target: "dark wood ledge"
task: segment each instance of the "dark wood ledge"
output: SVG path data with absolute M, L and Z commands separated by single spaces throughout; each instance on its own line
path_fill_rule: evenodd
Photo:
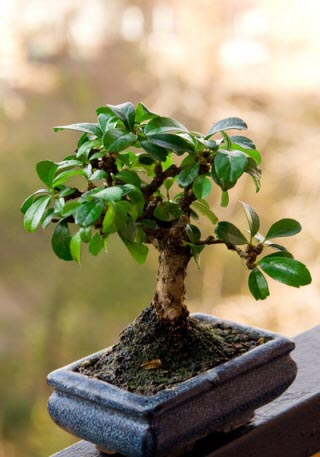
M 248 425 L 229 433 L 215 433 L 199 441 L 191 452 L 187 453 L 184 457 L 305 457 L 310 456 L 320 450 L 320 325 L 294 338 L 297 346 L 292 355 L 298 365 L 298 374 L 296 380 L 283 395 L 271 403 L 257 410 L 255 420 Z M 100 457 L 101 455 L 91 443 L 81 441 L 51 457 Z

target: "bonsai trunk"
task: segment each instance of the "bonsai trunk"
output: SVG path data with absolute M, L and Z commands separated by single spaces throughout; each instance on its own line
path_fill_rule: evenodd
M 184 303 L 185 295 L 185 280 L 187 272 L 187 266 L 191 257 L 189 246 L 174 246 L 167 244 L 164 246 L 160 247 L 159 261 L 159 265 L 157 277 L 156 291 L 152 303 L 160 320 L 166 321 L 173 325 L 181 324 L 185 320 L 189 313 Z

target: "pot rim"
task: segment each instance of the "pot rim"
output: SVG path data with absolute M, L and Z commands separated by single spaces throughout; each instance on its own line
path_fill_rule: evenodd
M 247 326 L 202 313 L 196 313 L 191 316 L 207 321 L 225 325 L 245 332 L 254 334 L 258 336 L 272 339 L 263 344 L 258 346 L 239 356 L 164 390 L 150 396 L 130 392 L 101 380 L 87 376 L 75 371 L 83 362 L 96 359 L 112 347 L 107 348 L 69 364 L 50 373 L 47 379 L 48 384 L 58 390 L 86 400 L 93 401 L 101 406 L 110 408 L 137 416 L 153 416 L 157 413 L 166 411 L 184 403 L 197 396 L 202 395 L 220 385 L 229 382 L 234 378 L 254 369 L 290 352 L 294 349 L 295 345 L 293 341 L 276 333 L 251 326 Z

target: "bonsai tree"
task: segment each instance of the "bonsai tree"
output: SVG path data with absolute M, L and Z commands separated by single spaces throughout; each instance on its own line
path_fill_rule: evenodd
M 212 190 L 221 192 L 221 207 L 227 207 L 229 200 L 228 192 L 244 174 L 250 174 L 257 192 L 260 188 L 261 156 L 253 141 L 244 136 L 227 134 L 229 130 L 244 130 L 248 128 L 243 120 L 233 117 L 216 122 L 206 134 L 191 131 L 178 121 L 152 112 L 141 102 L 136 107 L 130 102 L 117 105 L 106 105 L 97 109 L 98 122 L 55 127 L 55 131 L 70 129 L 81 132 L 76 151 L 60 162 L 42 161 L 37 164 L 37 173 L 46 187 L 36 191 L 22 205 L 25 229 L 30 232 L 53 225 L 52 247 L 56 255 L 63 260 L 79 262 L 83 246 L 87 245 L 91 254 L 96 255 L 107 247 L 111 235 L 117 234 L 137 263 L 144 264 L 151 244 L 159 251 L 159 263 L 156 288 L 152 303 L 159 320 L 176 327 L 183 325 L 188 315 L 185 299 L 185 281 L 188 264 L 192 258 L 198 263 L 200 254 L 206 246 L 222 244 L 240 258 L 248 268 L 248 286 L 255 299 L 265 299 L 270 293 L 265 275 L 290 286 L 299 287 L 311 283 L 311 276 L 305 265 L 294 259 L 285 247 L 272 241 L 277 238 L 295 235 L 302 229 L 295 219 L 284 218 L 272 224 L 266 234 L 261 234 L 259 216 L 249 204 L 241 202 L 248 221 L 248 230 L 242 231 L 230 221 L 219 220 L 206 201 Z M 212 226 L 211 235 L 203 237 L 199 224 L 202 218 L 207 218 Z

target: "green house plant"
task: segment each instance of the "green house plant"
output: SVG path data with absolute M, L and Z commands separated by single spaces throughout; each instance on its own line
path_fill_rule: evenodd
M 233 188 L 244 174 L 250 174 L 257 192 L 260 188 L 261 156 L 252 140 L 242 135 L 229 135 L 229 130 L 244 130 L 248 128 L 243 120 L 233 117 L 216 122 L 205 135 L 190 130 L 176 120 L 153 113 L 141 102 L 136 107 L 130 102 L 117 105 L 107 105 L 97 109 L 98 122 L 55 127 L 56 131 L 68 129 L 81 132 L 76 151 L 60 162 L 42 161 L 37 164 L 37 173 L 46 187 L 35 192 L 23 202 L 24 226 L 30 232 L 53 225 L 52 247 L 56 255 L 63 260 L 80 262 L 82 249 L 87 245 L 91 254 L 96 255 L 105 250 L 114 235 L 118 235 L 136 261 L 141 264 L 145 262 L 150 246 L 154 246 L 160 254 L 156 288 L 152 303 L 122 335 L 118 345 L 70 368 L 66 378 L 60 378 L 64 398 L 67 391 L 75 398 L 82 395 L 65 381 L 75 374 L 99 383 L 92 386 L 95 393 L 105 381 L 113 386 L 107 396 L 119 395 L 126 404 L 136 401 L 136 410 L 146 409 L 146 416 L 150 415 L 150 404 L 145 403 L 145 397 L 161 398 L 161 402 L 153 401 L 152 407 L 166 409 L 169 397 L 180 383 L 212 368 L 251 349 L 245 356 L 256 351 L 260 345 L 272 348 L 273 333 L 268 335 L 211 321 L 202 316 L 190 317 L 185 302 L 185 280 L 188 264 L 192 258 L 198 263 L 201 252 L 207 246 L 222 244 L 240 258 L 248 269 L 248 286 L 255 299 L 265 299 L 269 294 L 268 283 L 265 275 L 290 286 L 299 287 L 311 283 L 311 277 L 307 267 L 273 239 L 295 235 L 302 229 L 295 219 L 284 218 L 272 224 L 265 235 L 260 233 L 260 220 L 258 214 L 249 204 L 241 202 L 248 222 L 248 230 L 242 231 L 230 221 L 220 220 L 211 209 L 207 200 L 213 190 L 221 193 L 221 212 L 229 203 L 229 189 Z M 156 448 L 159 438 L 147 440 L 144 434 L 139 445 L 117 445 L 114 438 L 110 441 L 100 439 L 101 429 L 95 432 L 81 431 L 74 415 L 70 424 L 63 422 L 67 412 L 55 413 L 53 405 L 51 415 L 61 415 L 56 421 L 69 430 L 85 438 L 89 437 L 102 448 L 111 448 L 129 455 L 168 455 L 168 449 L 185 446 L 189 441 L 185 439 Z M 292 382 L 294 375 L 292 365 L 287 381 L 280 379 L 278 387 L 269 388 L 272 396 L 267 400 L 264 393 L 254 407 L 277 396 Z M 198 432 L 187 432 L 195 439 L 231 420 L 226 417 L 210 426 L 200 426 Z M 212 229 L 208 236 L 203 236 L 199 224 L 203 218 L 207 218 Z M 161 421 L 157 417 L 146 429 L 148 435 Z M 294 346 L 286 341 L 281 354 L 289 352 Z M 235 350 L 238 332 L 242 343 Z M 114 427 L 120 429 L 124 421 L 123 417 Z M 92 394 L 93 404 L 97 405 L 97 395 Z M 115 435 L 115 429 L 109 429 L 109 435 Z M 272 349 L 279 359 L 277 349 Z

